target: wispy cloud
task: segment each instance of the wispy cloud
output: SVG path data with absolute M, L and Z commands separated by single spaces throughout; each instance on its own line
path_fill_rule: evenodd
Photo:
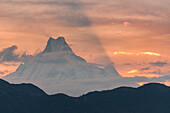
M 151 68 L 147 67 L 145 68 L 141 68 L 140 71 L 149 70 Z
M 5 66 L 16 66 L 16 64 L 15 63 L 13 64 L 9 64 L 8 62 L 22 62 L 26 60 L 28 58 L 32 56 L 33 55 L 27 55 L 26 52 L 22 53 L 18 54 L 20 53 L 16 53 L 16 51 L 18 47 L 15 45 L 4 49 L 1 51 L 0 52 L 0 63 L 4 65 Z
M 161 56 L 161 54 L 152 52 L 142 52 L 136 53 L 122 52 L 115 52 L 112 54 L 117 55 L 118 54 L 131 55 L 138 55 L 136 56 L 141 55 L 146 55 L 157 56 Z
M 15 50 L 17 50 L 17 46 L 11 46 L 13 47 L 6 48 L 2 51 L 0 53 L 0 62 L 11 61 L 19 61 L 19 57 L 20 55 L 15 53 Z
M 10 71 L 6 70 L 4 71 L 0 71 L 0 75 L 3 75 L 9 72 Z
M 150 62 L 149 64 L 153 66 L 163 67 L 167 65 L 168 65 L 167 61 L 161 62 L 163 61 L 159 61 L 155 62 Z

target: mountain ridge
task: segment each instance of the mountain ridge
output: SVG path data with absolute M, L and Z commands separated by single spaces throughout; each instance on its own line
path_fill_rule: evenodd
M 67 95 L 63 94 L 48 95 L 42 91 L 40 94 L 33 95 L 28 93 L 27 89 L 32 89 L 28 92 L 33 92 L 34 94 L 34 88 L 37 90 L 36 86 L 28 84 L 23 84 L 26 86 L 30 88 L 20 88 L 21 84 L 11 84 L 0 79 L 0 86 L 3 84 L 10 85 L 2 90 L 1 87 L 0 88 L 0 97 L 1 101 L 0 102 L 1 107 L 0 112 L 11 113 L 31 113 L 85 113 L 169 113 L 170 111 L 169 107 L 170 105 L 170 87 L 162 84 L 156 83 L 150 83 L 146 85 L 137 88 L 129 87 L 121 87 L 114 89 L 110 90 L 90 92 L 79 97 L 71 97 Z M 4 92 L 9 90 L 11 89 L 15 89 L 13 93 L 10 92 L 8 95 L 3 93 Z M 152 91 L 156 88 L 158 88 L 158 89 L 153 95 Z M 151 90 L 138 90 L 141 88 L 148 89 L 148 88 Z M 159 87 L 163 87 L 164 91 L 163 93 Z
M 59 37 L 56 39 L 55 39 L 51 37 L 50 37 L 44 50 L 42 53 L 57 52 L 69 52 L 73 53 L 72 49 L 71 49 L 65 40 L 65 38 L 63 37 Z
M 64 37 L 59 37 L 56 39 L 50 37 L 44 50 L 44 51 L 26 60 L 18 67 L 16 71 L 2 78 L 10 82 L 16 83 L 20 83 L 24 82 L 27 83 L 32 83 L 37 85 L 47 92 L 51 94 L 58 93 L 65 93 L 73 96 L 74 95 L 79 96 L 86 92 L 86 93 L 93 90 L 100 89 L 108 86 L 104 84 L 102 80 L 104 79 L 108 81 L 121 77 L 113 65 L 114 64 L 107 65 L 107 66 L 103 68 L 91 63 L 86 62 L 86 60 L 81 57 L 76 55 L 67 43 Z M 98 82 L 101 82 L 103 86 L 98 85 Z M 89 87 L 85 87 L 83 84 L 89 85 Z M 71 89 L 75 89 L 74 93 Z M 64 85 L 64 88 L 60 88 L 63 87 Z

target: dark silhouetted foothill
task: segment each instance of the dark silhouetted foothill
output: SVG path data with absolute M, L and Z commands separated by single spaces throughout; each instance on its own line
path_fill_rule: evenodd
M 160 84 L 156 83 L 152 83 L 142 86 L 138 88 L 124 87 L 117 88 L 112 90 L 96 92 L 92 92 L 82 96 L 78 97 L 71 97 L 64 94 L 48 95 L 43 91 L 39 88 L 31 84 L 11 84 L 3 80 L 0 80 L 0 112 L 3 113 L 170 113 L 170 87 Z

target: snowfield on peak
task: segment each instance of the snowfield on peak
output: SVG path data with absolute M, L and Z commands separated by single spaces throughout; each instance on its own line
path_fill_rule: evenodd
M 120 76 L 112 64 L 105 66 L 105 68 L 101 68 L 94 64 L 88 63 L 87 63 L 85 59 L 82 58 L 74 53 L 63 37 L 60 37 L 57 39 L 50 38 L 47 43 L 47 45 L 43 52 L 35 56 L 21 64 L 16 71 L 4 77 L 3 79 L 13 83 L 21 83 L 25 82 L 28 83 L 32 83 L 38 86 L 50 94 L 59 93 L 64 93 L 73 96 L 79 96 L 87 92 L 107 88 L 107 85 L 104 85 L 103 81 L 111 80 L 113 79 L 120 78 Z M 102 86 L 97 84 L 99 83 L 97 82 L 102 82 Z

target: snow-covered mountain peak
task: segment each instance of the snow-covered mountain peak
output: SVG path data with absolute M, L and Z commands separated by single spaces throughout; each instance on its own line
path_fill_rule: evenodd
M 51 37 L 50 37 L 47 43 L 46 47 L 43 52 L 37 55 L 35 59 L 37 60 L 38 58 L 38 62 L 47 62 L 49 61 L 54 63 L 59 62 L 63 63 L 67 61 L 68 62 L 80 62 L 85 63 L 86 61 L 85 59 L 81 58 L 82 57 L 76 55 L 72 50 L 65 40 L 65 38 L 63 37 L 59 37 L 56 39 L 55 39 Z
M 76 55 L 69 46 L 65 40 L 64 37 L 60 37 L 56 39 L 55 39 L 51 37 L 48 41 L 46 47 L 43 52 L 35 56 L 33 56 L 27 59 L 20 65 L 16 71 L 2 78 L 10 82 L 15 83 L 32 83 L 37 85 L 47 92 L 48 93 L 53 94 L 58 92 L 59 93 L 63 93 L 73 95 L 81 95 L 88 92 L 106 87 L 108 88 L 108 86 L 104 84 L 108 81 L 119 78 L 120 76 L 113 65 L 112 64 L 105 67 L 103 66 L 101 69 L 100 65 L 86 62 L 86 60 L 81 57 Z
M 57 39 L 53 39 L 55 38 L 50 37 L 47 43 L 46 47 L 42 53 L 57 52 L 71 52 L 72 54 L 72 50 L 67 43 L 64 38 L 65 37 L 58 37 Z

